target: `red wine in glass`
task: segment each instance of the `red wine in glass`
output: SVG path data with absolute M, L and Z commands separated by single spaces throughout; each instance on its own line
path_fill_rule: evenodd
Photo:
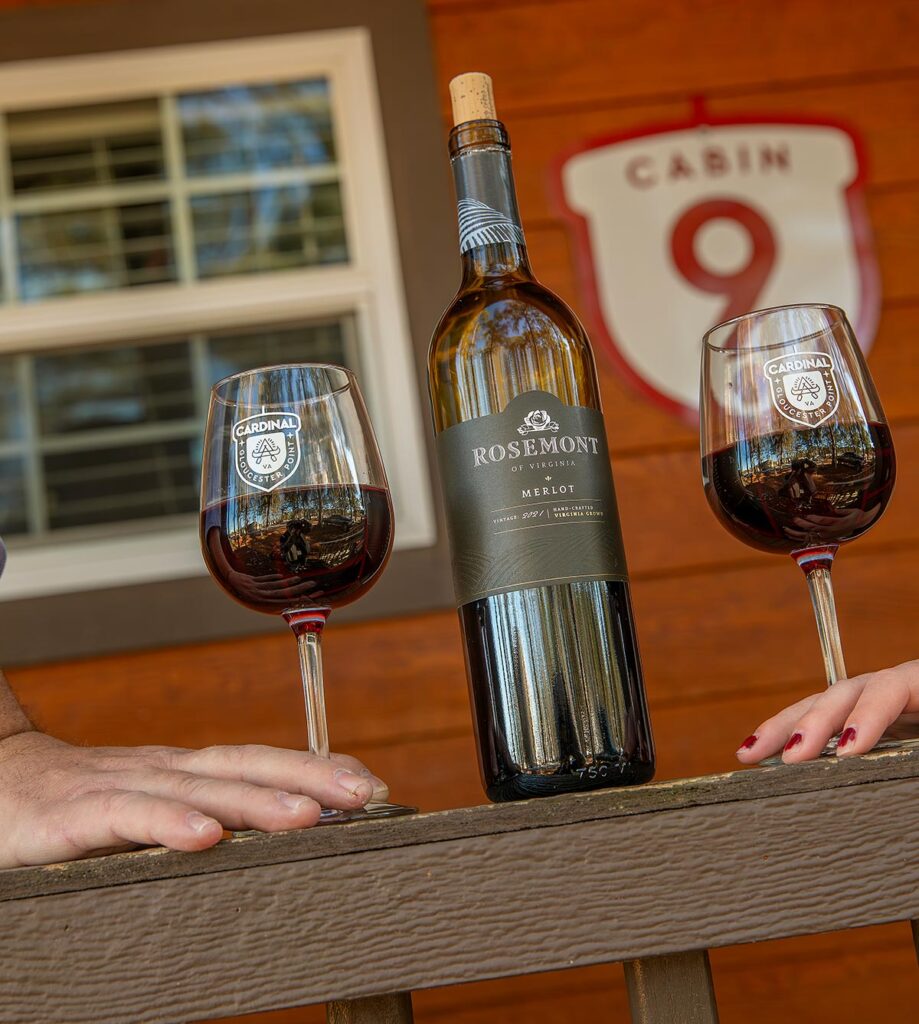
M 392 545 L 392 506 L 389 492 L 377 486 L 299 486 L 266 494 L 248 494 L 224 500 L 206 508 L 200 515 L 204 557 L 212 576 L 236 600 L 254 610 L 278 615 L 305 601 L 317 607 L 338 608 L 356 600 L 369 590 L 387 563 Z
M 864 422 L 846 425 L 834 424 L 814 428 L 782 431 L 747 439 L 703 456 L 703 479 L 708 502 L 724 527 L 748 545 L 765 551 L 784 553 L 845 543 L 865 533 L 880 518 L 892 493 L 895 476 L 895 457 L 889 429 L 885 423 Z

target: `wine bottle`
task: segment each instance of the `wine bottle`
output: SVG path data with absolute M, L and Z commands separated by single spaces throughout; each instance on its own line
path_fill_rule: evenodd
M 499 801 L 644 782 L 653 777 L 654 756 L 595 365 L 587 334 L 571 310 L 532 276 L 517 207 L 506 128 L 496 117 L 488 75 L 463 74 L 450 83 L 455 118 L 449 145 L 456 187 L 463 274 L 460 290 L 435 329 L 429 355 L 429 384 L 457 598 L 483 782 L 489 798 Z

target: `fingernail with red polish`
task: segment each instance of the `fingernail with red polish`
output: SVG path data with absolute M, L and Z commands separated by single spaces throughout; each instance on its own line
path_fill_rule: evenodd
M 803 734 L 799 732 L 794 732 L 784 747 L 785 752 L 789 751 L 798 746 L 803 740 Z
M 853 726 L 848 726 L 843 732 L 840 737 L 836 748 L 839 749 L 851 743 L 856 738 L 856 728 Z
M 755 745 L 758 739 L 757 734 L 750 734 L 742 743 L 738 749 L 741 750 L 749 750 Z

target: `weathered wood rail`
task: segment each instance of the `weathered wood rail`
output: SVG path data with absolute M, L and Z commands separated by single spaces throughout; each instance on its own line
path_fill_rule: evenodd
M 337 1024 L 397 1024 L 411 1020 L 410 990 L 613 961 L 625 961 L 633 1021 L 643 1024 L 710 1024 L 718 1019 L 706 950 L 719 946 L 919 918 L 919 744 L 898 751 L 649 785 L 641 788 L 498 806 L 485 806 L 383 821 L 229 840 L 207 853 L 192 855 L 149 850 L 50 867 L 0 871 L 0 1024 L 183 1022 L 323 1002 Z

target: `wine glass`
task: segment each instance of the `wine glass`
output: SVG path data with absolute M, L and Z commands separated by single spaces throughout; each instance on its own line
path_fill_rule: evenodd
M 329 364 L 296 364 L 254 369 L 225 378 L 212 387 L 205 437 L 202 474 L 200 539 L 205 562 L 216 583 L 249 609 L 283 616 L 297 639 L 307 717 L 309 752 L 325 758 L 329 756 L 321 655 L 321 635 L 330 611 L 360 598 L 378 580 L 388 560 L 393 541 L 393 511 L 384 468 L 357 381 L 349 369 Z M 321 824 L 410 813 L 416 809 L 393 804 L 370 804 L 355 811 L 322 809 Z
M 895 456 L 891 436 L 875 387 L 844 311 L 832 305 L 800 304 L 755 311 L 713 327 L 704 337 L 700 398 L 703 481 L 708 502 L 724 527 L 744 543 L 763 551 L 789 554 L 804 572 L 814 609 L 828 686 L 846 676 L 830 573 L 839 545 L 861 536 L 879 520 L 891 496 L 895 478 Z M 834 753 L 838 736 L 824 749 L 824 755 Z M 878 746 L 896 744 L 886 738 Z

